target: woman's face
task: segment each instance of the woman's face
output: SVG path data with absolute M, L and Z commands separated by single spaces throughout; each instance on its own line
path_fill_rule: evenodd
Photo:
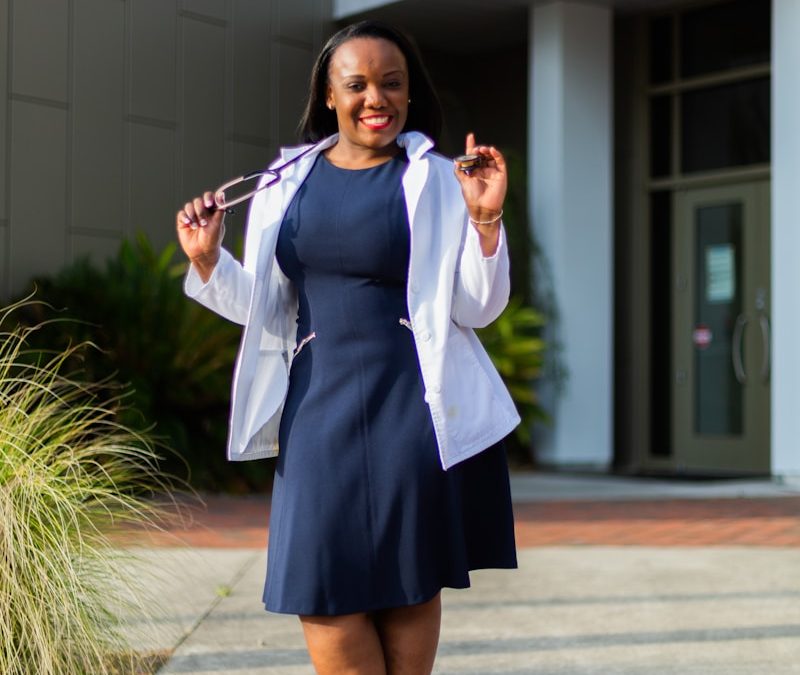
M 340 135 L 338 144 L 347 146 L 351 150 L 381 151 L 392 145 L 403 128 L 408 115 L 409 81 L 406 60 L 399 48 L 391 41 L 375 38 L 354 38 L 340 45 L 332 55 L 329 68 L 326 104 L 335 110 Z

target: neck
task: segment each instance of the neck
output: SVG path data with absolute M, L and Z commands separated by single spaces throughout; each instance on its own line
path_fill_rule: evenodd
M 331 163 L 342 168 L 355 169 L 369 168 L 387 162 L 397 155 L 401 150 L 397 143 L 393 142 L 381 148 L 369 148 L 352 146 L 339 139 L 336 144 L 324 151 L 325 156 Z

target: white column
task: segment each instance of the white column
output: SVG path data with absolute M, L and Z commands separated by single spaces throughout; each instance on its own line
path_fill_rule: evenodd
M 772 473 L 776 475 L 800 475 L 800 263 L 800 129 L 800 88 L 797 81 L 800 67 L 800 3 L 796 0 L 773 0 L 772 95 L 772 346 L 773 355 L 771 383 L 772 426 Z
M 612 461 L 613 413 L 612 345 L 613 309 L 613 274 L 612 179 L 613 173 L 611 9 L 580 2 L 555 2 L 531 9 L 530 44 L 530 164 L 532 168 L 530 185 L 532 226 L 549 268 L 559 316 L 555 337 L 562 345 L 561 359 L 568 372 L 565 389 L 558 395 L 550 385 L 539 389 L 553 418 L 553 426 L 536 430 L 537 458 L 547 463 L 604 467 Z

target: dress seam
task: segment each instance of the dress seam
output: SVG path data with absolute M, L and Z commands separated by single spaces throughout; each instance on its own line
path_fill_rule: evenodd
M 370 588 L 374 590 L 377 566 L 377 554 L 375 545 L 374 508 L 371 491 L 372 487 L 369 459 L 369 431 L 366 420 L 366 405 L 364 393 L 364 366 L 362 353 L 358 349 L 358 384 L 361 413 L 359 423 L 361 435 L 362 451 L 362 459 L 366 481 L 365 493 L 367 510 L 367 537 L 369 542 L 370 558 Z M 342 216 L 342 209 L 347 199 L 347 195 L 351 185 L 353 174 L 347 174 L 345 185 L 341 193 L 341 198 L 335 221 L 336 228 L 338 231 Z M 359 346 L 361 337 L 357 321 L 353 320 L 349 305 L 344 297 L 343 304 L 348 323 L 355 338 L 354 343 Z M 341 237 L 337 237 L 337 248 L 340 270 L 344 273 L 345 267 L 341 247 Z

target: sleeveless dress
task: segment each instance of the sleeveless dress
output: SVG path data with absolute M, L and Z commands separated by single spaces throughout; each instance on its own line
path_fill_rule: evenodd
M 414 604 L 429 600 L 444 587 L 467 588 L 470 569 L 517 567 L 507 466 L 503 446 L 496 445 L 446 471 L 442 470 L 409 319 L 406 298 L 410 235 L 401 180 L 408 163 L 404 155 L 369 169 L 351 170 L 335 167 L 321 153 L 283 218 L 275 258 L 299 293 L 298 338 L 279 435 L 279 452 L 274 479 L 264 603 L 269 611 L 294 614 L 337 615 Z

